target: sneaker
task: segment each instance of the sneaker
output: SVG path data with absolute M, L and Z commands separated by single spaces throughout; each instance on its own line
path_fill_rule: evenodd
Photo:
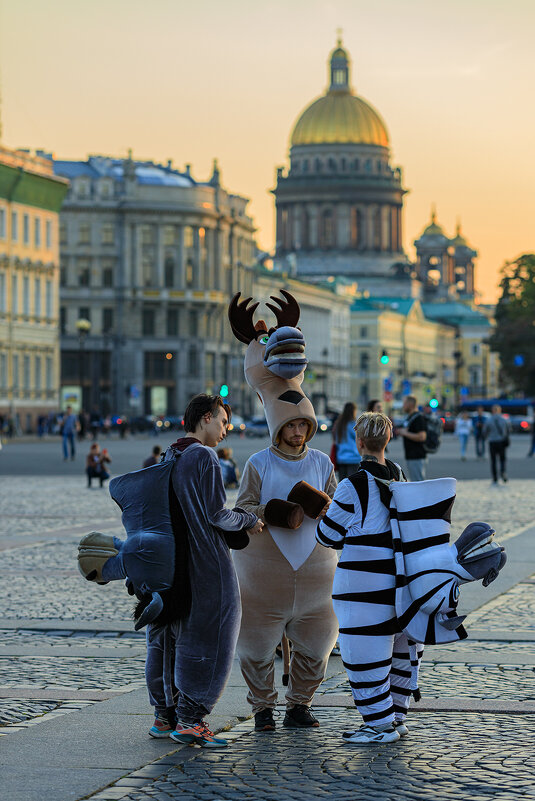
M 283 727 L 298 728 L 304 728 L 319 727 L 319 722 L 313 715 L 308 707 L 304 705 L 299 704 L 287 710 L 283 722 Z
M 331 652 L 331 655 L 334 656 L 340 656 L 341 654 L 339 642 L 337 641 L 334 646 Z
M 343 733 L 342 737 L 345 742 L 356 744 L 378 744 L 394 742 L 400 738 L 400 733 L 391 724 L 388 728 L 380 729 L 367 725 L 363 725 L 356 731 Z
M 214 736 L 204 721 L 199 723 L 195 724 L 181 724 L 177 722 L 175 729 L 170 735 L 171 739 L 177 742 L 187 744 L 197 744 L 203 747 L 216 748 L 228 746 L 228 741 Z
M 394 720 L 393 725 L 395 729 L 401 737 L 408 736 L 409 730 L 406 724 L 403 720 Z
M 266 708 L 261 710 L 255 714 L 255 731 L 274 731 L 276 727 L 275 722 L 273 716 L 273 710 L 270 708 Z
M 506 483 L 508 480 L 508 478 L 506 474 L 504 473 L 502 473 L 501 477 L 504 483 Z
M 173 728 L 167 720 L 163 718 L 156 716 L 154 722 L 153 726 L 150 728 L 149 733 L 150 736 L 156 738 L 166 738 L 170 736 L 173 731 Z

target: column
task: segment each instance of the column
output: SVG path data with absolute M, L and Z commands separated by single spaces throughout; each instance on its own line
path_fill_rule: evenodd
M 185 277 L 184 243 L 184 228 L 182 224 L 177 227 L 177 249 L 176 253 L 177 257 L 177 268 L 176 285 L 179 290 L 184 290 L 186 282 Z
M 365 209 L 366 217 L 366 233 L 365 250 L 373 250 L 374 246 L 374 216 L 375 206 L 371 205 Z
M 309 247 L 312 249 L 318 249 L 318 209 L 316 204 L 308 204 L 307 209 L 309 216 Z
M 162 290 L 165 286 L 164 257 L 164 233 L 162 225 L 156 225 L 156 287 Z
M 143 278 L 142 248 L 142 227 L 140 224 L 136 224 L 135 229 L 135 242 L 134 259 L 135 267 L 134 286 L 141 289 L 144 285 Z

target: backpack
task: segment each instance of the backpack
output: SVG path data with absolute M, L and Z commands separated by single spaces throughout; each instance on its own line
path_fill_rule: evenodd
M 427 439 L 422 443 L 427 454 L 433 454 L 437 452 L 440 446 L 443 429 L 443 425 L 442 421 L 439 417 L 431 415 L 423 415 L 426 425 Z

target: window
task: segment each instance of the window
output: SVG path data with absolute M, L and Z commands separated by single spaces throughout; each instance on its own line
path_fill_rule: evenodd
M 193 337 L 197 337 L 198 325 L 198 316 L 196 310 L 190 310 L 189 315 L 189 335 Z
M 28 214 L 23 214 L 23 243 L 28 246 L 30 242 L 30 220 Z
M 198 355 L 197 350 L 195 346 L 190 346 L 188 353 L 188 371 L 191 376 L 198 376 Z
M 34 243 L 35 247 L 41 247 L 41 220 L 37 216 L 34 220 Z
M 45 288 L 45 312 L 47 319 L 52 319 L 54 315 L 53 290 L 53 285 L 51 280 L 47 280 Z
M 42 360 L 40 356 L 36 356 L 34 363 L 34 387 L 37 392 L 40 392 L 42 387 L 41 372 L 42 374 Z
M 148 308 L 144 308 L 142 312 L 142 334 L 146 336 L 153 336 L 155 333 L 155 310 Z
M 186 280 L 187 286 L 192 286 L 193 283 L 194 273 L 193 263 L 191 259 L 189 259 L 186 264 Z
M 65 286 L 67 285 L 67 270 L 66 266 L 60 266 L 60 286 L 64 287 Z
M 184 229 L 184 247 L 190 249 L 193 247 L 193 228 L 190 226 L 186 226 Z
M 19 358 L 18 354 L 13 354 L 12 359 L 12 379 L 13 389 L 18 391 L 19 385 Z
M 49 219 L 46 222 L 46 249 L 48 250 L 52 249 L 52 223 Z
M 67 228 L 65 224 L 66 223 L 60 223 L 59 234 L 59 238 L 60 244 L 67 244 Z
M 90 244 L 91 238 L 91 232 L 90 225 L 85 223 L 80 223 L 78 230 L 78 244 Z
M 475 356 L 479 356 L 480 354 L 480 343 L 475 343 L 471 345 L 471 355 Z
M 90 286 L 90 271 L 89 267 L 81 267 L 78 274 L 79 284 L 81 286 Z
M 1 352 L 0 357 L 0 389 L 6 391 L 8 383 L 7 376 L 7 354 Z
M 164 226 L 163 242 L 165 246 L 171 246 L 176 244 L 176 230 L 174 226 Z
M 35 317 L 41 317 L 41 280 L 36 277 L 35 281 L 34 308 L 34 313 Z
M 0 313 L 4 313 L 7 311 L 6 290 L 6 275 L 4 272 L 0 272 Z
M 12 283 L 11 287 L 12 293 L 12 313 L 14 316 L 18 314 L 18 275 L 12 275 Z
M 0 208 L 0 239 L 5 239 L 6 237 L 6 212 L 4 208 Z
M 113 272 L 112 268 L 103 268 L 102 273 L 102 286 L 108 288 L 113 287 Z
M 23 314 L 28 317 L 30 313 L 30 282 L 28 276 L 23 276 Z
M 143 285 L 146 287 L 149 287 L 153 285 L 153 260 L 151 256 L 144 256 L 142 262 Z
M 363 326 L 360 329 L 360 338 L 362 339 L 366 339 L 368 336 L 368 331 L 367 327 Z
M 80 307 L 79 309 L 79 313 L 78 318 L 80 319 L 84 319 L 88 321 L 91 321 L 90 308 L 88 307 Z
M 60 307 L 60 331 L 61 335 L 66 333 L 67 321 L 67 311 L 66 307 Z
M 113 223 L 103 223 L 101 231 L 101 244 L 109 244 L 113 245 L 115 241 L 115 227 Z
M 141 228 L 141 243 L 144 245 L 152 245 L 154 242 L 153 227 L 148 225 L 142 225 Z
M 30 359 L 29 355 L 23 355 L 23 390 L 28 391 L 30 388 Z
M 50 392 L 53 388 L 53 362 L 52 357 L 46 357 L 46 390 Z
M 113 331 L 114 323 L 114 312 L 113 308 L 103 308 L 102 313 L 102 330 L 104 334 L 109 333 Z
M 12 211 L 11 216 L 11 240 L 14 242 L 18 242 L 18 214 L 16 211 Z
M 164 267 L 165 288 L 173 288 L 174 284 L 175 264 L 173 258 L 168 256 L 165 260 Z
M 167 336 L 171 336 L 175 337 L 178 336 L 179 324 L 179 314 L 178 309 L 168 309 L 167 312 L 167 327 L 166 325 Z

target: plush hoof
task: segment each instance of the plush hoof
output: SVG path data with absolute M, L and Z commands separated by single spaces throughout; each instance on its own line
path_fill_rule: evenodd
M 313 519 L 317 519 L 325 506 L 330 504 L 330 497 L 324 492 L 315 488 L 305 481 L 299 481 L 291 490 L 288 496 L 287 500 L 300 505 L 303 509 L 306 516 Z
M 301 505 L 291 502 L 279 499 L 271 499 L 266 505 L 264 512 L 264 518 L 267 524 L 287 529 L 294 530 L 300 527 L 304 519 L 304 511 Z
M 99 584 L 104 584 L 109 583 L 102 577 L 102 570 L 108 559 L 118 554 L 118 550 L 114 546 L 114 541 L 112 536 L 96 532 L 91 532 L 83 537 L 80 541 L 78 548 L 78 566 L 81 574 L 89 581 L 93 581 Z
M 163 600 L 158 592 L 152 594 L 152 599 L 150 602 L 143 610 L 140 615 L 135 621 L 134 627 L 137 632 L 146 625 L 154 621 L 163 610 Z

